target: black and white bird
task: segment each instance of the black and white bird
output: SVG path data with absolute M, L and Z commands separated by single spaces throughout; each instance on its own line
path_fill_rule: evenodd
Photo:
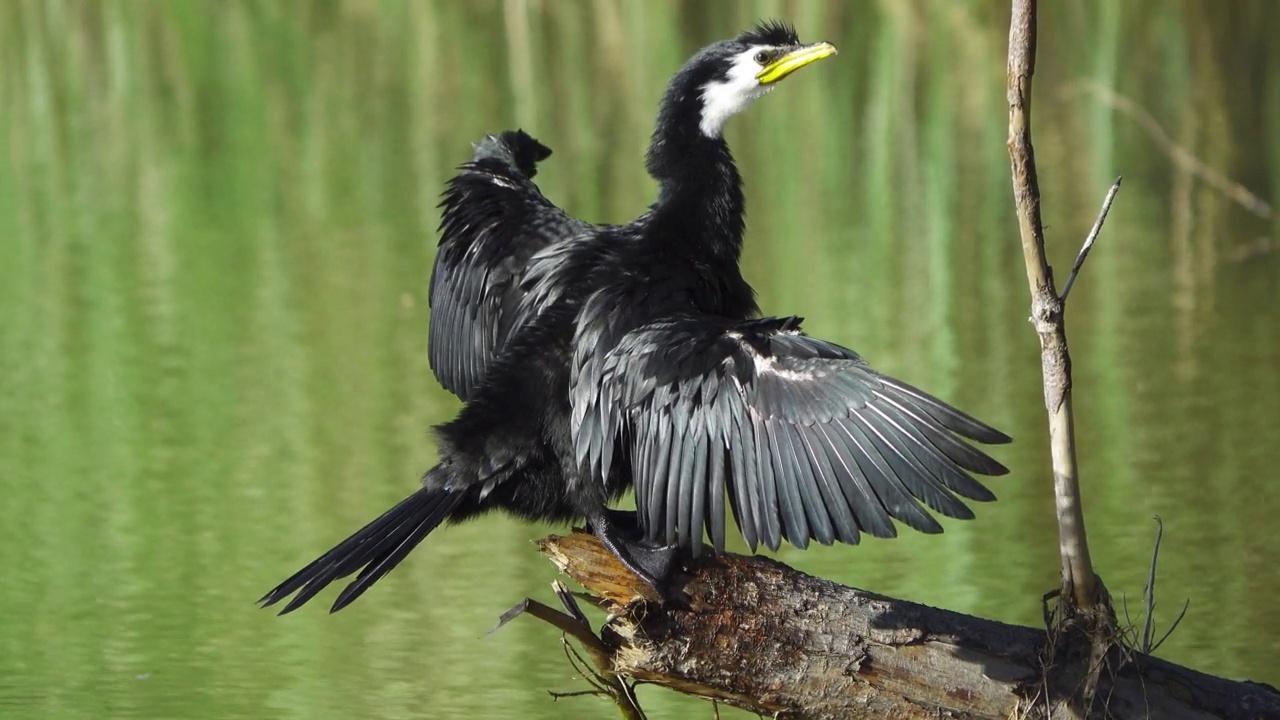
M 718 552 L 724 547 L 729 512 L 751 548 L 841 542 L 896 535 L 895 520 L 926 533 L 942 530 L 927 508 L 948 517 L 973 517 L 960 498 L 987 501 L 994 496 L 970 474 L 1002 475 L 1006 468 L 965 441 L 1004 443 L 1008 436 L 911 386 L 878 373 L 852 350 L 802 334 L 799 317 L 760 318 L 753 291 L 738 270 L 745 226 L 742 182 L 722 132 L 724 124 L 797 70 L 837 52 L 830 43 L 802 44 L 787 24 L 766 23 L 697 52 L 672 78 L 660 106 L 646 166 L 661 188 L 655 204 L 631 224 L 599 227 L 573 218 L 547 200 L 531 180 L 550 150 L 520 130 L 485 138 L 445 191 L 440 244 L 431 283 L 430 363 L 441 383 L 466 402 L 456 419 L 438 427 L 440 462 L 425 474 L 420 489 L 266 594 L 264 606 L 293 597 L 282 612 L 292 611 L 337 579 L 358 573 L 332 604 L 335 611 L 349 604 L 396 565 L 437 526 L 499 508 L 526 520 L 584 521 L 629 568 L 663 591 L 680 549 L 698 555 L 707 536 Z M 635 513 L 608 508 L 634 487 Z

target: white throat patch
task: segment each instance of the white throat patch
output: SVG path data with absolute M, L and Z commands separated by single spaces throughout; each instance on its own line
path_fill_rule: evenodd
M 715 80 L 703 85 L 701 95 L 703 103 L 700 125 L 701 132 L 708 137 L 720 137 L 724 124 L 730 117 L 741 112 L 757 99 L 772 90 L 773 85 L 761 85 L 755 77 L 763 68 L 753 59 L 761 48 L 754 47 L 735 56 L 726 80 Z

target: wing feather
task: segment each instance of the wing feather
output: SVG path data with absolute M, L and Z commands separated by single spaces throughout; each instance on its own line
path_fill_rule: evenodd
M 883 383 L 910 400 L 911 404 L 930 416 L 942 427 L 972 440 L 987 444 L 1005 444 L 1013 441 L 1008 435 L 987 425 L 967 414 L 908 384 L 885 376 L 880 376 Z
M 725 499 L 749 547 L 777 548 L 783 539 L 801 548 L 811 541 L 857 543 L 864 532 L 877 537 L 896 536 L 895 520 L 927 534 L 943 530 L 929 510 L 949 517 L 970 518 L 974 513 L 961 499 L 984 501 L 995 497 L 970 474 L 1000 475 L 1005 467 L 965 441 L 1008 442 L 1008 436 L 908 384 L 880 375 L 853 351 L 800 334 L 795 317 L 734 323 L 705 317 L 659 321 L 628 332 L 612 347 L 577 351 L 585 358 L 573 382 L 596 386 L 572 391 L 575 443 L 581 464 L 598 474 L 608 468 L 616 446 L 629 456 L 642 526 L 653 540 L 678 544 L 699 552 L 705 531 L 718 552 L 724 547 Z
M 825 546 L 834 543 L 834 532 L 827 498 L 820 488 L 821 480 L 816 462 L 807 449 L 801 435 L 805 424 L 788 424 L 781 427 L 790 444 L 796 470 L 795 477 L 799 485 L 802 503 L 810 529 L 811 537 Z
M 745 431 L 745 416 L 739 403 L 732 403 L 731 407 L 732 415 L 726 421 L 730 466 L 729 470 L 732 489 L 730 499 L 736 522 L 740 529 L 749 548 L 754 552 L 758 546 L 760 535 L 758 516 L 755 503 L 755 491 L 759 486 L 759 482 L 754 454 L 748 455 L 747 451 L 754 447 Z
M 680 479 L 680 457 L 684 450 L 685 434 L 683 429 L 676 425 L 672 429 L 671 438 L 667 442 L 667 450 L 663 452 L 667 457 L 666 465 L 658 465 L 658 474 L 654 476 L 654 487 L 650 491 L 651 495 L 647 498 L 649 517 L 652 522 L 653 532 L 662 532 L 663 542 L 670 544 L 676 541 L 676 526 L 671 507 L 672 486 Z
M 768 462 L 772 467 L 785 537 L 794 545 L 801 548 L 806 548 L 810 537 L 810 531 L 801 494 L 801 485 L 798 476 L 798 463 L 787 439 L 787 433 L 783 431 L 771 420 L 766 420 L 763 425 L 768 441 Z
M 813 467 L 818 488 L 822 495 L 822 502 L 829 513 L 835 538 L 847 544 L 857 544 L 859 540 L 858 524 L 841 489 L 837 473 L 829 457 L 824 437 L 820 433 L 820 427 L 815 425 L 803 425 L 796 428 Z
M 917 426 L 891 405 L 873 405 L 868 408 L 883 419 L 901 441 L 899 445 L 904 450 L 940 484 L 947 489 L 967 498 L 980 501 L 991 501 L 996 498 L 991 491 L 960 470 L 957 465 L 926 438 Z
M 758 490 L 757 497 L 753 498 L 755 508 L 759 511 L 764 522 L 761 532 L 764 545 L 774 551 L 780 547 L 784 527 L 788 527 L 788 518 L 789 506 L 785 507 L 780 503 L 774 468 L 771 459 L 772 450 L 769 445 L 763 419 L 756 416 L 753 420 L 754 430 L 754 440 L 751 446 L 754 450 L 758 477 Z
M 666 474 L 657 484 L 665 487 L 665 498 L 657 493 L 648 506 L 657 518 L 665 518 L 664 522 L 654 524 L 665 528 L 664 542 L 672 545 L 676 540 L 676 527 L 679 499 L 680 481 L 683 476 L 683 465 L 686 457 L 685 452 L 686 433 L 688 428 L 686 408 L 685 404 L 677 404 L 672 415 L 674 423 L 670 454 L 670 460 Z
M 908 454 L 888 435 L 888 431 L 873 417 L 857 414 L 850 420 L 861 428 L 865 436 L 886 462 L 895 477 L 899 479 L 909 492 L 932 509 L 950 517 L 972 519 L 972 511 L 952 495 L 929 475 L 928 470 L 920 465 L 913 456 Z
M 518 324 L 511 309 L 523 303 L 526 293 L 521 281 L 530 258 L 551 245 L 593 230 L 592 225 L 573 218 L 546 199 L 532 179 L 536 174 L 536 163 L 548 157 L 552 151 L 521 130 L 487 136 L 475 146 L 474 155 L 448 183 L 442 199 L 441 235 L 429 288 L 431 319 L 428 335 L 428 355 L 431 367 L 442 385 L 464 400 L 471 398 L 492 363 Z M 525 316 L 537 315 L 538 307 L 525 310 Z
M 703 523 L 706 509 L 708 478 L 708 446 L 709 438 L 707 432 L 702 432 L 696 437 L 690 473 L 684 481 L 688 489 L 685 493 L 688 498 L 688 506 L 682 497 L 682 514 L 684 518 L 684 525 L 681 544 L 692 549 L 692 553 L 695 557 L 699 555 L 702 544 L 704 529 Z
M 860 427 L 852 421 L 845 421 L 836 425 L 848 441 L 846 447 L 850 452 L 850 459 L 857 464 L 873 489 L 879 501 L 892 517 L 919 531 L 932 534 L 942 532 L 942 528 L 933 517 L 926 512 L 914 501 L 910 492 L 883 456 L 878 446 L 871 442 Z
M 648 494 L 636 496 L 637 509 L 644 520 L 644 524 L 650 537 L 656 537 L 660 531 L 665 533 L 665 526 L 660 520 L 666 516 L 661 511 L 661 503 L 665 499 L 667 481 L 670 474 L 668 469 L 673 447 L 676 439 L 668 418 L 655 413 L 653 423 L 659 426 L 657 446 L 657 456 L 651 467 L 649 476 L 650 482 Z
M 704 501 L 699 520 L 706 527 L 713 546 L 717 552 L 723 551 L 724 535 L 724 504 L 726 490 L 724 472 L 726 453 L 726 431 L 725 426 L 731 418 L 727 403 L 731 393 L 714 391 L 709 410 L 705 415 L 707 444 L 707 483 Z M 695 554 L 700 552 L 700 546 Z
M 876 537 L 888 538 L 896 536 L 897 532 L 883 503 L 879 501 L 866 476 L 853 458 L 841 429 L 834 423 L 831 427 L 819 425 L 814 428 L 822 437 L 842 492 L 856 520 L 858 527 Z
M 928 420 L 928 416 L 916 410 L 896 392 L 890 390 L 880 394 L 887 404 L 896 408 L 911 419 L 913 423 L 937 450 L 963 469 L 982 474 L 996 476 L 1007 474 L 1008 469 L 988 456 L 958 440 L 952 435 L 940 429 Z
M 717 553 L 724 552 L 725 534 L 725 502 L 726 490 L 725 486 L 726 450 L 721 443 L 713 441 L 709 451 L 709 468 L 708 503 L 706 511 L 706 521 L 712 545 Z

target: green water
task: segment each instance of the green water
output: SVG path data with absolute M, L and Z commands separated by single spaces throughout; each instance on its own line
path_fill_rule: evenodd
M 937 536 L 779 554 L 797 568 L 881 592 L 1009 622 L 1038 625 L 1041 593 L 1057 585 L 1058 566 L 1038 361 L 1009 187 L 1004 96 L 1006 9 L 994 2 L 432 2 L 86 2 L 15 0 L 0 4 L 0 560 L 0 718 L 540 718 L 613 716 L 597 698 L 551 700 L 546 690 L 580 690 L 552 628 L 525 620 L 485 637 L 501 612 L 527 595 L 547 600 L 554 572 L 529 543 L 552 529 L 494 517 L 439 533 L 357 605 L 332 617 L 319 604 L 282 619 L 253 605 L 263 592 L 411 490 L 435 454 L 427 429 L 458 410 L 425 365 L 426 292 L 441 185 L 481 133 L 520 125 L 557 150 L 538 179 L 546 193 L 574 213 L 600 222 L 629 220 L 653 198 L 640 162 L 664 81 L 694 49 L 767 15 L 791 18 L 806 38 L 835 41 L 842 53 L 793 77 L 728 130 L 749 190 L 746 268 L 767 313 L 805 314 L 809 332 L 857 348 L 881 368 L 934 391 L 1017 436 L 997 454 L 1014 472 L 991 483 L 1001 500 Z M 1280 492 L 1280 233 L 1169 156 L 1132 112 L 1117 111 L 1096 88 L 1117 91 L 1149 113 L 1172 143 L 1273 203 L 1280 199 L 1280 5 L 1258 2 L 1088 0 L 1044 9 L 1034 121 L 1052 258 L 1061 280 L 1113 176 L 1126 180 L 1104 235 L 1072 295 L 1069 313 L 1087 520 L 1096 563 L 1113 593 L 1127 595 L 1136 620 L 1157 514 L 1164 520 L 1156 625 L 1164 628 L 1187 597 L 1191 610 L 1160 655 L 1214 673 L 1280 684 Z M 710 707 L 649 687 L 639 696 L 654 718 L 710 717 Z

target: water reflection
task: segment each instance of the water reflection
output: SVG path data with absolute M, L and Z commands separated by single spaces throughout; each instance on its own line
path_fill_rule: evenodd
M 0 482 L 0 559 L 12 570 L 0 590 L 0 711 L 7 717 L 551 717 L 608 712 L 589 699 L 550 702 L 544 691 L 580 689 L 550 629 L 521 621 L 485 638 L 497 615 L 525 595 L 544 595 L 553 573 L 527 542 L 548 531 L 495 517 L 442 532 L 357 606 L 331 618 L 314 608 L 283 619 L 254 609 L 253 598 L 404 494 L 435 455 L 425 429 L 457 408 L 424 364 L 426 278 L 434 245 L 435 195 L 479 133 L 521 124 L 557 150 L 539 179 L 545 192 L 579 215 L 604 221 L 631 218 L 653 195 L 640 161 L 665 77 L 697 46 L 743 27 L 756 13 L 745 5 L 616 3 L 547 6 L 521 3 L 115 4 L 27 2 L 0 7 L 0 156 Z M 1103 239 L 1073 294 L 1070 318 L 1086 508 L 1096 560 L 1113 592 L 1141 597 L 1156 513 L 1166 520 L 1157 614 L 1163 625 L 1189 596 L 1193 609 L 1161 654 L 1207 671 L 1276 683 L 1280 657 L 1274 518 L 1280 506 L 1268 483 L 1280 454 L 1269 433 L 1280 423 L 1276 231 L 1170 159 L 1130 117 L 1061 89 L 1083 78 L 1131 97 L 1199 160 L 1262 193 L 1274 185 L 1280 57 L 1263 32 L 1280 20 L 1269 4 L 1090 3 L 1046 10 L 1037 89 L 1037 143 L 1055 266 L 1067 266 L 1113 176 L 1127 178 Z M 1013 622 L 1037 624 L 1040 594 L 1056 583 L 1057 565 L 1038 373 L 1004 156 L 1004 18 L 982 3 L 801 3 L 760 6 L 840 45 L 841 56 L 762 102 L 729 130 L 749 191 L 748 272 L 767 312 L 804 314 L 811 332 L 855 346 L 877 364 L 1009 429 L 1019 440 L 1000 455 L 1015 471 L 993 485 L 1001 500 L 941 535 L 780 554 L 801 569 L 886 593 Z M 642 690 L 654 718 L 708 711 L 694 702 Z

